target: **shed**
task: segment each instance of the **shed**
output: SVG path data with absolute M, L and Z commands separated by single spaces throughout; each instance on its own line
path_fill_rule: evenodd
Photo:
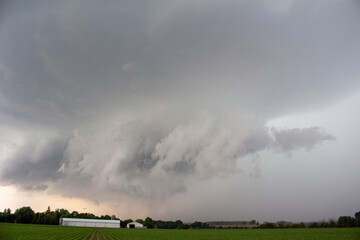
M 127 224 L 127 228 L 147 228 L 145 227 L 144 226 L 144 225 L 138 222 L 131 222 Z
M 60 218 L 59 225 L 64 226 L 70 226 L 89 227 L 109 228 L 120 228 L 120 220 L 115 220 L 95 219 L 91 219 L 71 218 Z

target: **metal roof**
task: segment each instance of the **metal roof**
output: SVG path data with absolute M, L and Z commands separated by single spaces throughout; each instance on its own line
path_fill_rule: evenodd
M 90 219 L 74 218 L 60 218 L 64 220 L 62 221 L 75 222 L 92 222 L 96 223 L 94 222 L 101 223 L 118 223 L 119 225 L 120 221 L 121 220 L 116 220 L 100 219 Z
M 139 225 L 143 226 L 144 225 L 138 222 L 134 222 L 136 221 L 132 222 L 131 222 L 126 225 L 132 224 Z

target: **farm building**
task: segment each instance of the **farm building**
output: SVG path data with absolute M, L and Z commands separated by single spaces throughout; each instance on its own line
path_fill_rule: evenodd
M 147 228 L 143 226 L 144 225 L 138 222 L 131 222 L 127 224 L 127 228 Z
M 88 227 L 92 227 L 111 228 L 120 228 L 120 220 L 114 220 L 94 219 L 89 219 L 71 218 L 60 218 L 59 225 L 66 226 L 71 226 Z

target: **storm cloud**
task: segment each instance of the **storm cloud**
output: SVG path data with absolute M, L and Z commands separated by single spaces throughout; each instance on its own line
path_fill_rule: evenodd
M 1 185 L 12 185 L 29 190 L 56 190 L 68 196 L 77 196 L 96 201 L 104 201 L 116 194 L 132 197 L 162 198 L 184 193 L 192 183 L 241 174 L 243 158 L 266 151 L 289 154 L 305 150 L 310 151 L 328 140 L 336 140 L 335 136 L 320 126 L 282 129 L 268 126 L 268 121 L 277 117 L 325 108 L 358 91 L 360 72 L 358 65 L 360 53 L 359 3 L 354 1 L 152 1 L 79 1 L 2 1 L 0 9 L 0 124 L 2 153 L 0 175 Z
M 79 186 L 83 187 L 84 179 L 105 192 L 113 192 L 146 198 L 164 198 L 178 192 L 186 191 L 186 180 L 191 182 L 221 176 L 241 173 L 241 159 L 248 155 L 257 153 L 266 149 L 280 152 L 289 153 L 293 150 L 301 149 L 310 150 L 322 141 L 334 139 L 318 127 L 299 129 L 268 129 L 258 119 L 246 118 L 232 114 L 226 117 L 218 118 L 203 114 L 184 124 L 180 124 L 172 128 L 156 125 L 163 117 L 159 119 L 145 119 L 145 117 L 106 128 L 98 129 L 91 133 L 85 130 L 75 130 L 72 136 L 65 141 L 42 138 L 38 139 L 28 139 L 16 154 L 5 162 L 1 177 L 3 182 L 16 185 L 24 189 L 33 190 L 45 190 L 48 184 L 57 181 L 62 178 L 72 178 L 73 194 L 77 194 Z

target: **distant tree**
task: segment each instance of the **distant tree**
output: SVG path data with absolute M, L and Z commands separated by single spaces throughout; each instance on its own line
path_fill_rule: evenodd
M 331 218 L 329 220 L 329 227 L 332 228 L 337 227 L 337 223 L 335 219 Z
M 123 229 L 124 228 L 128 225 L 126 224 L 133 222 L 133 220 L 131 219 L 127 219 L 122 221 L 121 220 L 120 225 Z
M 317 222 L 312 222 L 311 224 L 310 222 L 309 228 L 319 228 L 319 223 Z
M 15 215 L 11 214 L 11 209 L 9 208 L 5 209 L 4 210 L 1 214 L 0 212 L 0 222 L 13 222 L 14 220 L 14 216 Z
M 29 207 L 24 207 L 17 209 L 14 214 L 16 222 L 21 223 L 31 223 L 33 219 L 35 214 L 33 210 Z
M 349 216 L 341 216 L 340 218 L 339 216 L 338 222 L 338 226 L 341 227 L 355 227 L 356 225 L 356 223 L 355 218 L 353 218 Z
M 6 210 L 5 208 L 4 212 L 0 212 L 0 222 L 6 222 L 6 215 L 5 210 Z
M 11 209 L 9 208 L 5 209 L 4 208 L 4 213 L 10 215 L 11 215 Z
M 36 224 L 39 217 L 40 213 L 35 213 L 32 221 L 32 224 Z
M 43 224 L 52 224 L 53 220 L 53 215 L 49 212 L 46 211 L 45 216 L 45 223 Z
M 256 225 L 257 221 L 255 220 L 251 220 L 250 223 L 252 225 Z
M 76 217 L 86 219 L 96 219 L 96 216 L 94 214 L 90 213 L 81 213 Z
M 60 209 L 59 212 L 59 216 L 60 214 L 59 219 L 62 218 L 71 218 L 72 217 L 68 210 L 64 209 Z
M 8 209 L 4 209 L 4 216 L 3 214 L 4 220 L 5 222 L 9 222 L 11 223 L 15 221 L 15 217 L 10 208 L 6 208 Z
M 180 220 L 176 220 L 175 223 L 177 229 L 181 229 L 184 228 L 184 225 L 182 221 Z
M 282 222 L 278 222 L 277 225 L 279 228 L 287 228 L 288 226 Z
M 71 214 L 72 219 L 73 218 L 77 218 L 79 214 L 77 211 L 73 211 Z
M 136 222 L 143 224 L 145 222 L 141 219 L 136 219 Z
M 320 222 L 319 223 L 319 227 L 322 228 L 328 228 L 329 227 L 329 223 L 324 220 Z
M 291 224 L 287 224 L 286 227 L 289 228 L 301 228 L 301 225 L 298 223 L 293 223 Z
M 143 223 L 145 227 L 146 226 L 148 228 L 154 228 L 154 222 L 152 218 L 148 217 L 147 217 Z
M 258 227 L 265 229 L 271 229 L 276 228 L 276 224 L 274 223 L 268 222 L 266 222 L 262 224 Z
M 46 221 L 45 214 L 46 216 L 45 212 L 43 213 L 41 213 L 39 217 L 39 224 L 45 224 Z
M 209 224 L 200 222 L 198 221 L 193 222 L 192 225 L 191 223 L 189 227 L 195 229 L 207 229 L 209 228 Z
M 356 226 L 360 227 L 360 211 L 359 211 L 355 213 L 355 216 Z

